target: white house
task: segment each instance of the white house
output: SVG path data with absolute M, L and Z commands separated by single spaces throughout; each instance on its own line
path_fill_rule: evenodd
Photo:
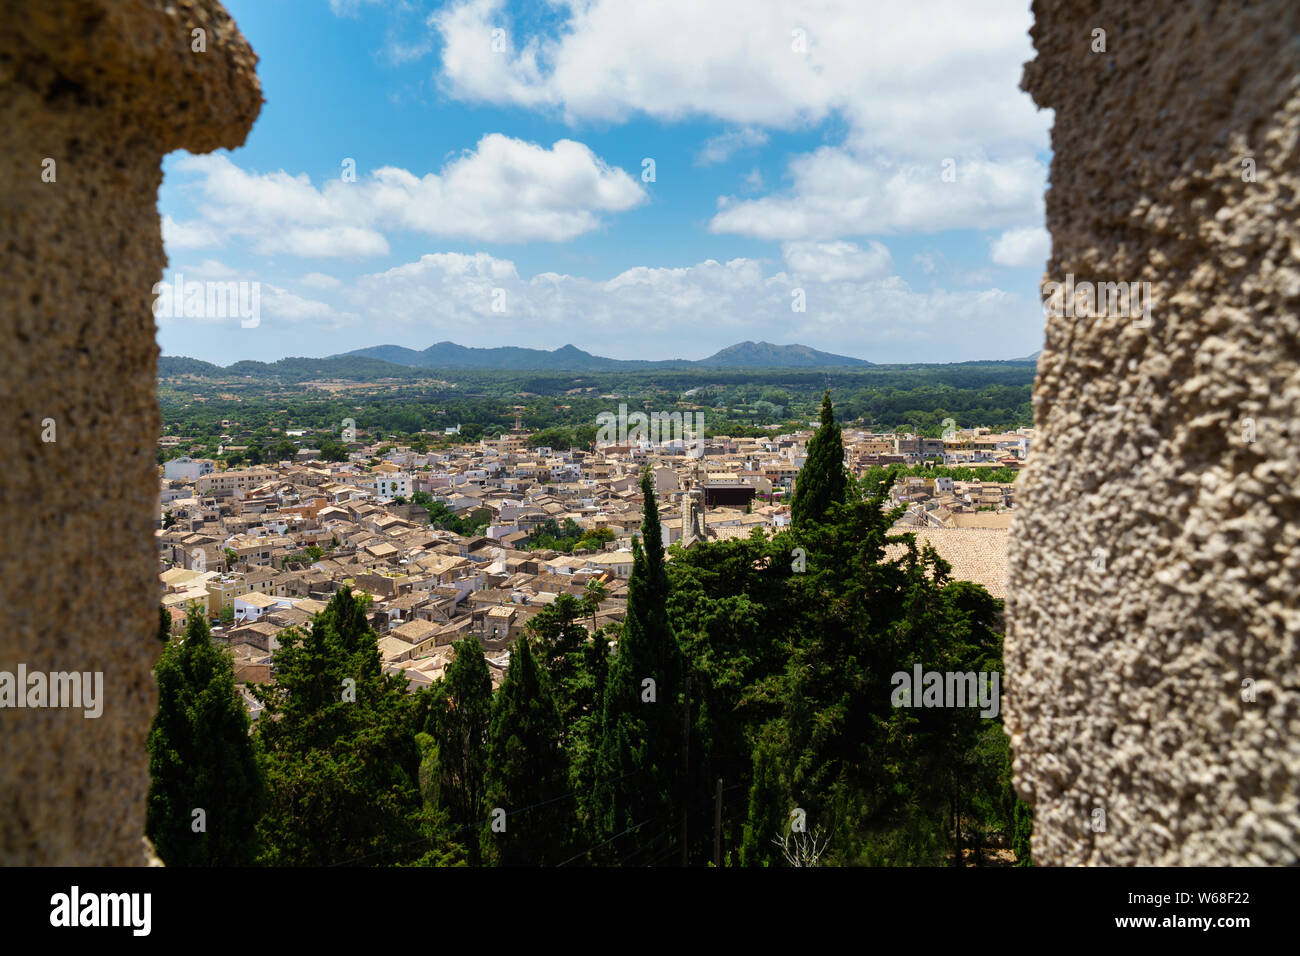
M 381 499 L 390 499 L 398 496 L 409 497 L 412 491 L 411 486 L 411 475 L 404 473 L 396 473 L 378 477 L 375 485 L 377 497 Z
M 209 459 L 194 459 L 187 456 L 183 456 L 164 463 L 164 477 L 168 479 L 193 481 L 212 473 L 215 469 L 215 463 Z
M 249 623 L 259 620 L 268 613 L 278 608 L 282 609 L 291 607 L 295 598 L 285 597 L 278 597 L 255 591 L 233 598 L 235 623 L 240 624 Z

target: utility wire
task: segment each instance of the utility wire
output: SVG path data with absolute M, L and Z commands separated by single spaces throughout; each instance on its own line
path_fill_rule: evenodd
M 647 867 L 652 867 L 657 865 L 666 859 L 670 858 L 678 853 L 680 845 L 677 841 L 673 841 L 668 850 L 643 865 Z
M 654 822 L 662 816 L 662 813 L 658 816 L 649 818 L 624 830 L 620 833 L 591 847 L 587 850 L 577 854 L 556 865 L 563 866 L 581 857 L 588 855 L 593 851 L 613 842 L 623 836 L 635 831 L 648 824 Z
M 644 865 L 641 861 L 655 854 L 660 849 L 659 845 L 664 836 L 670 835 L 676 831 L 677 827 L 675 822 L 671 822 L 658 832 L 639 849 L 634 851 L 629 855 L 619 860 L 619 866 L 626 867 Z
M 672 842 L 673 848 L 671 852 L 654 855 L 657 848 L 654 844 L 666 833 L 673 833 L 677 828 L 671 824 L 654 837 L 647 846 L 635 852 L 630 856 L 619 861 L 619 865 L 627 867 L 640 866 L 654 866 L 681 849 L 681 843 L 677 839 Z M 712 821 L 713 806 L 699 806 L 690 814 L 689 818 L 693 823 L 702 818 Z M 744 785 L 737 785 L 728 789 L 736 789 Z M 644 860 L 648 855 L 649 861 Z

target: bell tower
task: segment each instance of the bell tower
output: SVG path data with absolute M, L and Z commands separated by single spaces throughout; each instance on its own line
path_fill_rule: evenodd
M 684 549 L 697 541 L 706 540 L 703 500 L 703 486 L 699 463 L 697 460 L 694 479 L 687 479 L 686 488 L 682 496 L 682 525 L 681 544 Z

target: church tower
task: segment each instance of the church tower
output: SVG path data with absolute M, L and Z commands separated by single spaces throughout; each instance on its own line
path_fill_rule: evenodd
M 698 461 L 694 480 L 687 479 L 686 488 L 682 496 L 682 525 L 681 544 L 684 549 L 697 541 L 706 540 L 703 500 L 703 488 Z

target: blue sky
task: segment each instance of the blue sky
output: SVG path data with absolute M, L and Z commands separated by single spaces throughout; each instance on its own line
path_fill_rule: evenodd
M 1043 314 L 1038 288 L 1049 251 L 1042 216 L 1051 118 L 1018 89 L 1021 66 L 1031 56 L 1028 1 L 936 0 L 914 4 L 700 0 L 638 4 L 592 0 L 514 5 L 497 0 L 422 3 L 415 0 L 226 0 L 227 7 L 257 54 L 265 105 L 243 148 L 201 156 L 167 156 L 159 202 L 169 263 L 165 280 L 259 283 L 261 315 L 251 328 L 235 317 L 159 317 L 162 352 L 219 362 L 333 354 L 385 342 L 421 349 L 437 341 L 555 348 L 568 343 L 615 358 L 699 358 L 744 339 L 800 344 L 883 363 L 1020 357 L 1041 347 Z

